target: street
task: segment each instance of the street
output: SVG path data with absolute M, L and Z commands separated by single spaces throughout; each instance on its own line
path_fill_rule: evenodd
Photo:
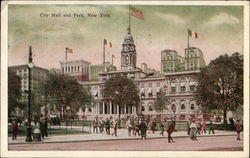
M 198 141 L 192 141 L 189 137 L 181 138 L 174 138 L 174 143 L 168 143 L 167 138 L 159 138 L 143 140 L 116 140 L 102 141 L 80 142 L 76 142 L 54 143 L 46 143 L 24 144 L 11 144 L 8 146 L 10 151 L 34 151 L 45 150 L 58 151 L 62 150 L 73 151 L 71 150 L 78 151 L 84 150 L 97 151 L 111 150 L 120 151 L 243 151 L 243 140 L 237 141 L 235 136 L 212 136 L 210 137 L 198 137 Z

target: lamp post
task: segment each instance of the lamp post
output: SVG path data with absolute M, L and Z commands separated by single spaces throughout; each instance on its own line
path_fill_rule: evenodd
M 29 55 L 28 70 L 28 122 L 27 129 L 26 142 L 30 142 L 32 141 L 31 132 L 32 134 L 31 130 L 32 132 L 31 121 L 31 86 L 30 88 L 31 82 L 31 70 L 34 66 L 33 62 L 32 61 L 32 48 L 30 45 L 29 50 Z

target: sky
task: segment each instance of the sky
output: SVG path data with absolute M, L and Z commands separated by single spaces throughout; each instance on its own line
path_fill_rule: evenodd
M 66 4 L 62 5 L 36 5 L 9 5 L 8 28 L 8 66 L 14 65 L 27 64 L 29 47 L 32 46 L 33 52 L 33 61 L 35 65 L 45 68 L 60 68 L 60 61 L 65 60 L 65 48 L 69 48 L 73 49 L 73 54 L 67 54 L 68 60 L 77 60 L 82 59 L 91 62 L 91 64 L 100 64 L 103 60 L 103 38 L 113 43 L 111 48 L 106 47 L 106 61 L 111 61 L 112 53 L 115 57 L 114 64 L 120 70 L 120 64 L 122 45 L 124 38 L 127 33 L 128 23 L 128 5 L 70 5 Z M 134 5 L 135 8 L 143 11 L 144 21 L 131 16 L 131 32 L 135 42 L 137 53 L 137 68 L 143 62 L 147 63 L 148 67 L 158 70 L 160 70 L 161 51 L 165 49 L 172 49 L 177 51 L 179 55 L 184 56 L 184 49 L 187 48 L 187 37 L 188 28 L 198 33 L 198 39 L 190 38 L 190 47 L 199 47 L 203 53 L 206 64 L 220 55 L 227 54 L 232 54 L 235 52 L 243 53 L 243 7 L 239 6 L 191 6 L 159 5 Z M 50 17 L 54 13 L 60 13 L 62 17 Z M 96 14 L 98 17 L 87 17 L 86 14 Z M 100 17 L 100 13 L 108 14 L 108 17 Z M 86 17 L 75 17 L 74 14 L 81 14 Z M 71 17 L 63 17 L 64 14 L 71 14 Z M 50 16 L 44 17 L 45 13 Z

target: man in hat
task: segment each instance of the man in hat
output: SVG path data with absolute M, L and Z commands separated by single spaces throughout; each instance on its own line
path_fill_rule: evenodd
M 118 120 L 115 120 L 113 124 L 114 133 L 113 131 L 112 136 L 114 135 L 117 136 L 117 132 L 118 124 Z
M 96 116 L 93 122 L 93 133 L 97 133 L 98 135 L 98 117 Z
M 175 127 L 175 122 L 174 118 L 171 118 L 168 123 L 167 134 L 168 132 L 168 141 L 169 143 L 173 142 L 173 137 L 172 139 L 171 135 L 174 131 Z
M 110 135 L 110 121 L 108 117 L 105 122 L 105 129 L 107 134 Z
M 144 119 L 141 119 L 140 126 L 139 125 L 141 132 L 141 139 L 146 139 L 147 129 L 147 125 Z

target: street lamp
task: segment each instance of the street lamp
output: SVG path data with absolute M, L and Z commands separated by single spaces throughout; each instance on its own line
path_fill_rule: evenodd
M 29 55 L 28 70 L 28 122 L 27 129 L 26 142 L 30 142 L 32 141 L 31 132 L 32 134 L 31 130 L 32 132 L 31 121 L 31 86 L 30 88 L 31 82 L 31 70 L 34 66 L 33 62 L 32 61 L 32 48 L 30 45 L 29 50 Z

